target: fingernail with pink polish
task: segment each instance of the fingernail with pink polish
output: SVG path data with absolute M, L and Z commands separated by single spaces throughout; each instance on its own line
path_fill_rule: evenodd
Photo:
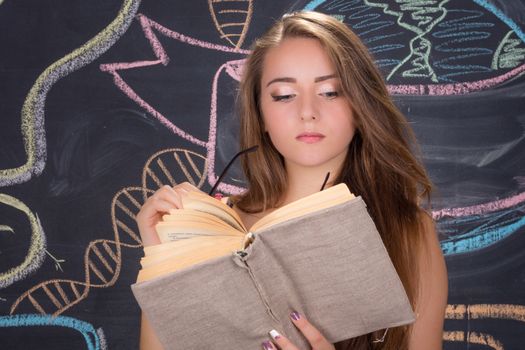
M 265 341 L 262 343 L 264 350 L 273 350 L 273 347 L 271 342 L 269 341 Z
M 269 333 L 271 337 L 275 340 L 277 340 L 281 338 L 281 335 L 274 329 L 269 332 Z
M 290 316 L 291 316 L 292 319 L 296 321 L 300 319 L 301 318 L 299 313 L 295 311 L 293 311 Z

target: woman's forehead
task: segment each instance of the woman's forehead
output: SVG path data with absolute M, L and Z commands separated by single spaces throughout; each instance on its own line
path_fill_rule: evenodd
M 262 84 L 266 85 L 269 81 L 278 77 L 289 77 L 297 79 L 314 79 L 320 77 L 331 75 L 336 73 L 335 68 L 326 50 L 317 39 L 307 38 L 285 38 L 279 45 L 268 50 L 263 60 L 262 75 Z

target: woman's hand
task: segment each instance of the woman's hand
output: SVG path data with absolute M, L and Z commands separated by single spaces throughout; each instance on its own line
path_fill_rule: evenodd
M 311 345 L 312 350 L 335 350 L 335 347 L 329 342 L 326 339 L 304 316 L 294 311 L 290 316 L 294 324 L 302 333 Z M 273 329 L 270 334 L 280 350 L 300 350 L 285 337 L 281 335 Z M 274 350 L 278 348 L 270 341 L 265 341 L 262 345 L 264 350 Z
M 159 244 L 160 240 L 155 229 L 155 225 L 159 222 L 163 215 L 169 212 L 170 209 L 178 209 L 182 208 L 182 197 L 186 195 L 189 191 L 201 191 L 197 188 L 186 181 L 173 187 L 166 185 L 157 190 L 152 196 L 148 198 L 137 215 L 136 219 L 143 245 L 146 246 Z

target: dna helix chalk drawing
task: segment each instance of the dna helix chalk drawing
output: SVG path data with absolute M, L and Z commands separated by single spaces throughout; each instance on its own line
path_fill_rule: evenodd
M 253 1 L 251 0 L 228 1 L 214 0 L 208 0 L 209 10 L 216 28 L 219 33 L 221 38 L 225 40 L 237 49 L 241 47 L 244 42 L 250 23 L 253 11 Z
M 355 30 L 376 58 L 376 63 L 385 70 L 390 93 L 402 95 L 451 95 L 466 94 L 487 89 L 504 83 L 522 74 L 525 70 L 525 34 L 517 24 L 493 4 L 485 0 L 459 1 L 455 0 L 411 1 L 325 0 L 315 0 L 307 3 L 304 9 L 321 11 L 339 18 Z
M 154 154 L 147 160 L 142 173 L 143 187 L 125 187 L 115 194 L 111 203 L 111 214 L 113 233 L 113 239 L 98 239 L 90 242 L 84 253 L 84 278 L 79 280 L 65 279 L 53 279 L 38 283 L 20 295 L 11 306 L 10 314 L 16 314 L 21 309 L 45 315 L 58 316 L 88 297 L 91 288 L 109 288 L 118 280 L 122 266 L 122 248 L 140 248 L 142 245 L 135 221 L 135 217 L 148 195 L 165 184 L 173 185 L 184 181 L 188 181 L 197 186 L 202 186 L 206 177 L 206 159 L 198 153 L 183 149 L 167 149 Z
M 140 239 L 124 222 L 115 217 L 113 221 L 114 239 L 98 239 L 90 242 L 84 253 L 84 280 L 53 279 L 37 284 L 22 294 L 11 306 L 10 314 L 15 314 L 18 309 L 24 307 L 42 314 L 47 314 L 58 316 L 87 297 L 91 288 L 104 288 L 113 285 L 119 276 L 122 260 L 121 247 L 137 248 L 141 246 Z M 126 198 L 136 207 L 140 208 L 140 204 L 136 202 L 132 195 L 133 191 L 142 194 L 143 188 L 127 188 L 122 190 L 114 197 L 111 208 L 112 216 L 118 208 L 123 208 L 126 215 L 133 217 L 133 212 L 122 204 Z
M 198 187 L 202 186 L 206 177 L 207 161 L 205 157 L 189 150 L 173 148 L 156 152 L 146 162 L 141 176 L 142 187 L 128 187 L 121 190 L 116 194 L 112 202 L 112 217 L 115 240 L 94 240 L 86 250 L 86 281 L 47 281 L 36 286 L 22 295 L 12 307 L 13 313 L 24 300 L 40 314 L 48 314 L 51 310 L 44 310 L 42 304 L 55 305 L 53 315 L 57 316 L 87 297 L 90 288 L 109 287 L 118 276 L 119 269 L 120 247 L 137 248 L 141 247 L 140 241 L 135 224 L 135 214 L 149 194 L 166 184 L 173 185 L 183 181 L 188 181 Z M 525 307 L 520 305 L 492 305 L 488 304 L 472 305 L 448 305 L 446 319 L 457 320 L 465 319 L 474 320 L 481 320 L 489 318 L 518 321 L 525 323 Z M 496 350 L 504 350 L 503 344 L 492 335 L 472 330 L 468 332 L 460 331 L 446 331 L 443 339 L 447 342 L 464 342 L 488 346 Z M 469 210 L 486 210 L 494 207 L 501 208 L 509 205 L 508 201 Z M 436 212 L 433 216 L 446 215 L 446 213 Z M 455 212 L 464 212 L 469 211 L 460 209 Z
M 217 121 L 219 114 L 215 93 L 220 87 L 219 74 L 237 81 L 242 70 L 243 58 L 249 51 L 241 49 L 249 27 L 253 2 L 240 2 L 234 7 L 233 2 L 209 0 L 208 4 L 220 40 L 225 41 L 225 46 L 206 42 L 169 29 L 142 14 L 136 17 L 148 42 L 152 43 L 155 58 L 151 60 L 101 65 L 100 70 L 113 76 L 116 86 L 127 96 L 175 134 L 201 148 L 202 154 L 183 149 L 174 149 L 158 152 L 149 159 L 142 174 L 141 187 L 127 187 L 116 194 L 111 204 L 114 238 L 91 241 L 84 257 L 85 275 L 78 278 L 47 281 L 21 296 L 17 305 L 12 307 L 12 313 L 21 313 L 25 307 L 32 312 L 59 315 L 88 297 L 91 288 L 108 288 L 116 282 L 122 268 L 121 248 L 140 248 L 140 241 L 134 222 L 134 216 L 147 196 L 163 184 L 173 185 L 185 180 L 199 187 L 216 180 L 214 159 L 217 146 L 216 141 Z M 434 33 L 441 37 L 441 46 L 434 45 L 434 50 L 444 52 L 453 46 L 454 41 L 448 37 L 453 30 L 460 31 L 463 36 L 468 29 L 480 30 L 487 22 L 479 21 L 475 26 L 467 21 L 477 22 L 482 11 L 472 12 L 446 9 L 448 3 L 459 3 L 451 1 L 440 2 L 442 10 L 450 16 L 438 23 L 434 17 L 433 27 L 414 42 L 412 55 L 419 58 L 406 61 L 404 65 L 399 65 L 402 59 L 383 59 L 384 67 L 398 67 L 392 78 L 396 84 L 390 83 L 388 87 L 393 94 L 440 95 L 466 94 L 491 88 L 504 83 L 524 72 L 523 57 L 524 46 L 521 30 L 502 15 L 495 15 L 509 27 L 497 47 L 491 48 L 490 73 L 485 67 L 481 69 L 463 63 L 447 68 L 447 57 L 434 67 L 426 62 L 425 40 L 435 43 Z M 178 128 L 177 117 L 168 118 L 156 110 L 162 110 L 139 95 L 119 72 L 152 65 L 168 65 L 171 55 L 166 52 L 155 35 L 159 34 L 203 49 L 238 54 L 239 60 L 225 62 L 215 73 L 210 82 L 213 92 L 210 98 L 210 118 L 208 126 L 208 138 L 198 138 L 185 130 Z M 447 208 L 433 214 L 451 234 L 441 245 L 447 255 L 462 254 L 487 247 L 508 236 L 523 226 L 524 221 L 515 215 L 523 209 L 523 193 L 501 200 L 488 200 L 482 204 L 460 208 Z M 494 335 L 481 331 L 452 331 L 445 334 L 445 341 L 478 344 L 495 349 L 503 349 L 505 344 Z M 363 7 L 364 1 L 332 1 L 333 6 L 361 4 L 360 14 L 365 16 L 371 12 Z M 377 45 L 376 50 L 394 53 L 403 49 L 385 45 Z M 469 312 L 464 314 L 464 319 L 473 319 L 475 305 L 463 305 Z M 470 226 L 474 224 L 476 229 L 454 236 L 461 225 Z M 483 308 L 508 307 L 519 309 L 524 306 L 507 304 L 497 305 L 484 304 Z M 506 320 L 512 318 L 501 311 L 497 316 L 475 318 L 479 320 L 492 318 Z M 429 83 L 418 81 L 404 84 L 396 79 L 429 79 Z M 387 24 L 367 19 L 362 21 L 378 28 Z M 233 186 L 220 188 L 227 193 L 234 193 L 242 188 Z M 378 1 L 367 1 L 369 8 L 381 9 Z M 487 51 L 482 47 L 474 47 L 476 53 L 482 55 Z M 347 21 L 350 16 L 346 14 L 334 14 Z M 447 319 L 457 319 L 454 313 L 447 313 Z M 483 77 L 472 81 L 461 77 Z M 178 167 L 177 163 L 185 163 L 184 170 Z M 228 13 L 239 17 L 235 19 L 227 17 Z M 10 234 L 9 229 L 4 227 L 5 234 Z M 513 318 L 514 322 L 524 322 L 520 319 Z M 452 57 L 456 61 L 460 53 Z M 418 12 L 408 11 L 411 16 Z M 439 83 L 435 83 L 432 79 L 438 79 Z
M 243 59 L 227 62 L 218 69 L 212 79 L 212 93 L 210 99 L 210 114 L 207 140 L 198 139 L 190 133 L 177 127 L 177 116 L 169 117 L 162 114 L 156 107 L 145 100 L 135 92 L 132 86 L 123 79 L 119 71 L 160 64 L 167 65 L 169 61 L 169 55 L 160 42 L 155 32 L 167 37 L 189 45 L 217 51 L 235 53 L 246 55 L 248 51 L 235 48 L 233 49 L 186 36 L 162 25 L 139 13 L 137 17 L 143 31 L 153 50 L 156 60 L 105 64 L 101 65 L 100 69 L 113 75 L 115 83 L 118 88 L 176 135 L 206 149 L 205 155 L 208 160 L 208 183 L 212 184 L 216 180 L 215 159 L 217 144 L 216 134 L 220 112 L 217 108 L 217 93 L 220 88 L 218 80 L 221 74 L 225 73 L 235 81 L 239 80 L 243 65 Z M 392 39 L 387 35 L 377 34 L 387 26 L 395 25 L 395 19 L 386 20 L 377 13 L 371 13 L 372 9 L 389 7 L 379 2 L 364 2 L 360 0 L 338 1 L 314 1 L 307 5 L 305 9 L 319 9 L 336 16 L 340 16 L 357 31 L 361 31 L 364 41 L 368 39 L 373 51 L 383 51 L 389 54 L 405 46 L 387 42 Z M 479 80 L 450 84 L 431 84 L 387 85 L 392 93 L 413 94 L 445 95 L 474 92 L 480 89 L 485 89 L 504 82 L 525 70 L 525 65 L 516 50 L 513 61 L 512 69 L 498 76 Z M 413 31 L 418 31 L 416 24 L 422 21 L 427 27 L 423 34 L 445 22 L 447 32 L 450 28 L 448 22 L 457 23 L 473 19 L 466 15 L 472 10 L 449 10 L 443 6 L 453 2 L 432 2 L 432 6 L 425 2 L 407 2 L 396 11 L 387 11 L 392 18 L 402 17 L 412 21 Z M 466 233 L 456 237 L 451 231 L 451 239 L 442 243 L 446 254 L 453 254 L 478 249 L 494 243 L 510 234 L 523 225 L 523 220 L 505 221 L 506 227 L 499 223 L 495 226 L 483 225 L 484 229 Z M 486 11 L 478 10 L 474 19 L 486 13 L 495 14 L 495 19 L 501 19 L 500 26 L 508 26 L 506 38 L 510 32 L 517 38 L 522 38 L 521 29 L 496 9 L 478 1 Z M 441 227 L 457 232 L 459 225 L 454 225 L 461 221 L 476 219 L 467 215 L 454 221 L 441 215 Z M 221 184 L 220 190 L 229 193 L 237 193 L 243 189 L 233 184 Z M 451 19 L 433 13 L 449 13 L 459 12 L 460 17 Z M 487 27 L 486 22 L 465 25 L 469 28 L 476 26 Z M 522 40 L 515 39 L 512 45 L 524 48 Z M 507 211 L 516 212 L 519 208 L 514 206 Z M 403 59 L 394 60 L 399 64 Z M 490 236 L 494 239 L 483 239 Z M 429 71 L 435 69 L 430 66 Z

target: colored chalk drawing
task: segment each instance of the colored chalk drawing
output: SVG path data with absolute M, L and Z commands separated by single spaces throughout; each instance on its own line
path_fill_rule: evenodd
M 250 24 L 251 18 L 253 11 L 253 0 L 226 1 L 208 0 L 209 10 L 216 28 L 219 33 L 221 38 L 227 40 L 230 44 L 236 48 L 240 48 L 243 43 Z
M 525 192 L 520 194 L 504 199 L 474 206 L 459 208 L 451 208 L 433 212 L 433 218 L 437 220 L 440 233 L 449 236 L 441 241 L 442 248 L 445 255 L 450 255 L 471 252 L 490 246 L 520 230 L 525 226 L 525 216 L 522 215 L 525 210 Z M 468 228 L 465 232 L 460 231 L 465 227 Z M 458 234 L 458 231 L 463 233 Z
M 391 15 L 397 18 L 396 23 L 402 27 L 416 34 L 409 42 L 410 54 L 403 59 L 391 70 L 386 79 L 388 80 L 399 70 L 406 65 L 410 65 L 400 74 L 404 77 L 420 77 L 429 78 L 433 83 L 438 81 L 436 73 L 430 63 L 430 52 L 432 45 L 427 36 L 437 23 L 441 22 L 447 13 L 446 9 L 444 6 L 449 0 L 436 1 L 414 2 L 396 5 L 373 1 L 368 1 L 364 0 L 364 3 L 369 6 L 382 8 L 384 13 Z
M 3 316 L 0 320 L 0 327 L 36 326 L 58 326 L 74 328 L 82 334 L 89 349 L 106 349 L 102 328 L 96 330 L 88 323 L 59 315 L 88 296 L 90 288 L 104 288 L 113 285 L 118 278 L 122 264 L 121 247 L 138 248 L 142 246 L 135 222 L 135 216 L 145 199 L 164 184 L 172 185 L 186 180 L 200 188 L 206 180 L 212 185 L 217 179 L 214 162 L 215 157 L 217 122 L 217 92 L 221 73 L 239 82 L 245 56 L 250 52 L 241 48 L 249 28 L 253 7 L 252 1 L 226 8 L 219 7 L 219 1 L 208 0 L 211 17 L 221 40 L 225 40 L 230 46 L 219 45 L 192 38 L 167 28 L 141 14 L 137 17 L 146 38 L 151 44 L 156 59 L 145 61 L 109 63 L 100 66 L 101 71 L 111 74 L 117 87 L 175 134 L 197 146 L 203 147 L 203 154 L 183 149 L 168 149 L 152 155 L 144 167 L 141 187 L 127 187 L 118 192 L 111 203 L 111 213 L 114 236 L 111 240 L 101 239 L 90 242 L 84 257 L 85 278 L 80 281 L 54 279 L 38 284 L 20 296 L 12 306 L 10 314 L 15 314 L 23 302 L 41 314 Z M 391 94 L 442 95 L 463 94 L 486 89 L 503 83 L 524 72 L 525 35 L 516 24 L 489 2 L 472 0 L 478 5 L 493 14 L 510 28 L 493 51 L 490 62 L 491 77 L 473 81 L 455 82 L 456 77 L 475 71 L 476 67 L 448 63 L 464 53 L 446 58 L 434 66 L 427 59 L 435 38 L 444 39 L 438 51 L 447 52 L 456 39 L 445 40 L 451 31 L 479 29 L 489 22 L 478 23 L 479 27 L 474 28 L 467 22 L 481 15 L 466 11 L 449 11 L 446 5 L 454 0 L 417 2 L 395 11 L 380 1 L 331 1 L 333 7 L 358 9 L 352 14 L 372 34 L 397 21 L 374 21 L 362 4 L 384 10 L 385 14 L 395 17 L 404 30 L 416 34 L 405 44 L 382 43 L 374 47 L 376 53 L 389 53 L 409 47 L 411 53 L 403 59 L 384 58 L 379 62 L 385 67 L 392 67 L 388 78 L 398 75 L 404 78 L 427 79 L 434 82 L 450 81 L 446 84 L 425 84 L 387 85 Z M 120 76 L 119 71 L 169 63 L 169 57 L 155 33 L 204 49 L 238 54 L 240 59 L 226 62 L 217 70 L 211 83 L 209 139 L 201 140 L 181 129 L 136 93 L 130 85 Z M 22 134 L 28 160 L 22 167 L 0 170 L 0 184 L 4 186 L 24 182 L 41 173 L 46 161 L 46 146 L 44 125 L 44 108 L 46 96 L 53 84 L 63 77 L 91 62 L 112 46 L 127 29 L 138 8 L 139 1 L 125 1 L 116 19 L 92 40 L 47 68 L 40 76 L 27 96 L 22 113 Z M 441 243 L 446 254 L 463 253 L 486 247 L 511 234 L 523 226 L 523 218 L 499 221 L 502 216 L 512 214 L 523 206 L 523 193 L 517 196 L 471 207 L 444 209 L 433 213 L 437 220 L 453 218 L 457 223 L 477 220 L 480 215 L 488 216 L 487 221 L 499 222 L 498 227 L 492 227 L 485 222 L 481 224 L 483 228 Z M 508 319 L 524 322 L 524 305 L 448 305 L 447 319 L 483 319 L 487 318 Z M 494 349 L 503 349 L 502 343 L 492 335 L 479 332 L 450 331 L 444 334 L 445 341 L 465 342 L 485 345 Z M 239 193 L 243 188 L 225 183 L 218 188 L 225 193 Z M 36 216 L 33 216 L 42 236 L 42 257 L 45 249 L 45 238 Z M 489 56 L 489 51 L 476 47 L 472 54 Z M 226 13 L 236 13 L 240 21 L 228 22 Z M 374 41 L 389 40 L 394 35 L 375 35 Z M 327 1 L 312 1 L 307 5 L 313 8 L 330 2 Z M 12 227 L 0 224 L 0 231 L 12 233 Z M 440 75 L 435 68 L 450 69 L 449 73 Z M 345 14 L 333 14 L 344 22 L 349 16 Z M 446 18 L 451 13 L 459 17 L 452 20 Z M 458 26 L 458 18 L 467 21 Z M 464 35 L 461 40 L 475 40 Z M 185 179 L 175 178 L 182 173 Z M 485 66 L 477 72 L 485 72 Z
M 244 59 L 225 62 L 215 73 L 212 83 L 212 94 L 210 100 L 210 118 L 208 140 L 201 140 L 181 129 L 174 123 L 136 93 L 130 85 L 126 83 L 119 73 L 120 70 L 133 69 L 159 64 L 167 65 L 169 61 L 168 54 L 152 30 L 155 30 L 165 36 L 182 42 L 186 44 L 212 50 L 235 53 L 245 56 L 250 51 L 215 44 L 192 38 L 171 30 L 157 23 L 143 15 L 139 14 L 137 17 L 145 35 L 151 46 L 156 59 L 148 61 L 139 61 L 128 63 L 118 63 L 102 64 L 99 69 L 112 75 L 116 86 L 131 99 L 175 134 L 194 144 L 205 148 L 208 161 L 208 182 L 213 185 L 217 178 L 215 167 L 215 157 L 217 122 L 217 105 L 218 81 L 221 74 L 224 74 L 239 82 Z M 223 182 L 217 189 L 227 193 L 240 193 L 243 188 Z
M 11 307 L 10 314 L 15 314 L 20 305 L 25 304 L 40 314 L 47 314 L 58 316 L 87 297 L 91 288 L 106 288 L 113 285 L 119 277 L 122 264 L 121 247 L 137 248 L 141 246 L 141 242 L 136 230 L 131 228 L 127 222 L 132 221 L 131 225 L 134 225 L 135 215 L 140 208 L 141 204 L 133 199 L 131 208 L 127 208 L 122 204 L 127 198 L 133 198 L 132 193 L 137 193 L 139 200 L 143 193 L 143 188 L 125 188 L 117 193 L 113 199 L 111 206 L 111 213 L 114 235 L 114 239 L 98 239 L 90 242 L 85 252 L 84 259 L 84 276 L 83 280 L 53 279 L 42 282 L 32 287 L 17 298 Z M 115 214 L 117 211 L 126 218 L 121 218 Z
M 17 327 L 61 327 L 76 330 L 83 338 L 88 349 L 91 350 L 106 350 L 107 348 L 105 341 L 104 334 L 101 328 L 95 330 L 92 325 L 84 321 L 79 320 L 75 318 L 64 316 L 53 317 L 49 315 L 29 314 L 18 314 L 20 315 L 4 316 L 0 316 L 0 328 Z M 23 344 L 23 340 L 18 340 L 18 342 Z
M 443 341 L 448 342 L 458 342 L 470 344 L 475 344 L 484 345 L 494 350 L 504 350 L 504 348 L 500 341 L 496 339 L 490 335 L 482 333 L 474 332 L 469 332 L 457 331 L 448 331 L 444 333 Z
M 186 36 L 177 32 L 168 29 L 150 19 L 140 13 L 137 17 L 141 25 L 143 31 L 153 50 L 154 55 L 157 59 L 146 61 L 139 61 L 128 63 L 123 62 L 119 63 L 103 64 L 99 67 L 102 71 L 107 72 L 112 75 L 116 86 L 127 96 L 143 108 L 155 118 L 175 134 L 198 146 L 207 146 L 207 142 L 199 139 L 188 133 L 178 127 L 137 94 L 124 80 L 119 73 L 121 70 L 134 69 L 161 64 L 166 66 L 169 62 L 169 57 L 153 30 L 157 31 L 163 35 L 190 45 L 207 49 L 240 54 L 244 56 L 250 52 L 248 51 L 210 43 Z M 210 125 L 210 133 L 214 133 L 215 129 Z
M 511 68 L 517 66 L 519 62 L 523 61 L 525 58 L 525 48 L 519 48 L 520 43 L 520 39 L 512 36 L 516 36 L 515 31 L 509 31 L 505 36 L 498 47 L 494 55 L 491 67 L 492 69 L 507 68 Z
M 376 63 L 387 72 L 388 89 L 391 94 L 410 95 L 457 95 L 483 90 L 496 86 L 524 73 L 525 69 L 525 35 L 518 25 L 491 3 L 481 0 L 474 0 L 470 3 L 453 0 L 413 1 L 329 0 L 320 1 L 316 0 L 307 4 L 304 8 L 308 10 L 316 10 L 330 14 L 340 19 L 352 28 L 367 45 L 376 59 Z M 392 83 L 395 81 L 415 81 L 412 83 Z M 499 43 L 498 47 L 486 46 L 490 43 Z
M 187 181 L 196 187 L 201 188 L 206 180 L 205 171 L 207 168 L 208 160 L 204 156 L 192 151 L 183 149 L 174 148 L 160 151 L 152 155 L 147 161 L 142 174 L 142 187 L 146 189 L 157 189 L 165 185 L 169 185 L 173 186 L 181 182 Z
M 147 160 L 142 172 L 143 187 L 126 187 L 119 191 L 114 197 L 111 204 L 111 215 L 114 239 L 98 239 L 89 243 L 84 256 L 84 270 L 85 274 L 83 280 L 52 279 L 37 284 L 20 295 L 11 306 L 10 314 L 15 314 L 22 305 L 44 315 L 58 316 L 88 297 L 91 288 L 107 288 L 113 285 L 119 277 L 122 266 L 122 247 L 129 248 L 141 248 L 142 244 L 135 219 L 137 214 L 147 197 L 165 184 L 173 185 L 182 182 L 187 181 L 199 187 L 203 185 L 206 178 L 207 163 L 206 158 L 199 154 L 185 149 L 167 149 L 156 153 Z
M 453 24 L 469 20 L 469 13 L 459 12 L 459 18 L 447 19 L 447 5 L 450 1 L 416 2 L 408 2 L 404 5 L 387 5 L 377 1 L 320 1 L 312 2 L 305 8 L 313 9 L 323 4 L 328 13 L 337 13 L 357 24 L 370 42 L 381 42 L 373 49 L 391 53 L 405 46 L 391 44 L 392 36 L 381 34 L 386 27 L 397 25 L 395 20 L 387 21 L 370 15 L 370 9 L 374 7 L 385 10 L 390 15 L 396 18 L 404 18 L 404 28 L 420 36 L 411 43 L 414 59 L 409 63 L 405 61 L 411 68 L 402 68 L 400 59 L 396 64 L 398 71 L 405 71 L 407 76 L 422 76 L 420 72 L 427 72 L 429 77 L 436 75 L 425 57 L 429 53 L 422 49 L 414 49 L 418 45 L 427 48 L 428 42 L 424 36 L 440 25 L 445 24 L 445 31 L 455 28 Z M 204 155 L 208 161 L 208 184 L 213 185 L 218 177 L 215 167 L 216 138 L 218 113 L 217 104 L 218 81 L 220 74 L 227 73 L 234 81 L 239 81 L 244 59 L 224 63 L 217 71 L 212 80 L 212 94 L 210 100 L 210 115 L 207 140 L 201 140 L 176 126 L 176 117 L 167 118 L 152 105 L 139 96 L 121 76 L 119 71 L 161 64 L 165 65 L 169 64 L 169 56 L 157 37 L 156 33 L 189 45 L 211 50 L 234 53 L 244 56 L 250 52 L 236 47 L 232 48 L 199 40 L 169 29 L 139 13 L 137 17 L 145 37 L 152 47 L 155 60 L 102 64 L 99 69 L 112 75 L 116 86 L 126 95 L 175 134 L 198 146 L 204 147 L 206 151 Z M 523 226 L 523 220 L 507 220 L 490 226 L 485 223 L 476 229 L 457 235 L 458 223 L 473 222 L 479 217 L 464 217 L 452 222 L 442 216 L 445 211 L 454 209 L 445 209 L 440 213 L 436 213 L 440 228 L 450 237 L 441 244 L 446 255 L 465 253 L 487 247 L 512 234 Z M 495 86 L 525 71 L 525 63 L 501 75 L 483 80 L 452 84 L 435 84 L 389 85 L 390 92 L 402 94 L 451 95 L 467 93 Z M 510 41 L 511 35 L 507 33 L 497 55 L 498 66 L 502 64 L 502 53 L 512 53 L 504 62 L 515 62 L 519 61 L 519 52 L 514 49 L 523 47 L 522 42 Z M 228 193 L 238 193 L 242 191 L 241 187 L 226 182 L 220 185 L 219 190 Z M 522 33 L 509 18 L 502 21 L 512 29 L 511 33 L 521 39 Z M 397 11 L 391 10 L 389 6 L 400 6 Z M 486 7 L 492 13 L 498 12 L 493 8 Z M 515 208 L 509 208 L 509 213 L 515 212 Z M 498 14 L 497 18 L 501 19 L 503 15 Z
M 116 194 L 111 205 L 114 236 L 113 240 L 100 239 L 90 242 L 84 257 L 85 275 L 83 280 L 52 279 L 38 284 L 22 294 L 12 305 L 10 313 L 14 315 L 22 304 L 26 304 L 41 314 L 50 314 L 58 316 L 87 297 L 91 288 L 104 288 L 113 285 L 119 276 L 121 267 L 121 247 L 136 248 L 141 247 L 141 242 L 136 228 L 135 217 L 143 202 L 153 191 L 144 187 L 129 187 L 123 189 Z M 118 70 L 134 68 L 157 64 L 167 64 L 169 59 L 152 31 L 152 27 L 165 34 L 192 45 L 229 52 L 248 53 L 244 50 L 206 43 L 162 28 L 145 17 L 139 15 L 139 19 L 158 59 L 154 61 L 147 61 L 124 64 L 104 65 L 100 68 L 113 74 L 116 84 L 126 91 L 127 95 L 154 114 L 154 111 L 131 90 L 118 75 Z M 169 183 L 174 184 L 173 177 L 165 165 L 167 153 L 171 154 L 178 164 L 178 169 L 188 177 L 184 180 L 200 186 L 204 183 L 206 172 L 206 158 L 188 150 L 171 149 L 153 155 L 148 161 L 142 176 L 144 184 L 151 180 L 159 186 L 161 175 L 168 177 Z M 159 119 L 174 132 L 198 145 L 207 146 L 206 143 L 186 133 L 158 114 Z M 229 62 L 221 67 L 220 71 L 224 71 L 238 79 L 237 62 Z M 216 121 L 210 125 L 210 138 L 214 140 Z M 251 17 L 251 1 L 246 19 L 246 27 Z M 204 166 L 203 170 L 196 165 L 200 159 Z M 245 34 L 241 34 L 237 42 L 241 44 Z M 211 149 L 211 159 L 215 148 L 208 145 L 207 149 Z M 212 122 L 214 113 L 214 102 L 212 102 Z M 159 167 L 158 174 L 151 169 Z M 132 16 L 134 12 L 123 13 Z M 136 2 L 133 10 L 138 6 Z M 216 82 L 214 92 L 216 93 Z
M 438 220 L 445 216 L 454 217 L 460 217 L 476 215 L 484 215 L 496 211 L 509 209 L 520 204 L 525 202 L 525 191 L 517 195 L 507 198 L 495 201 L 477 205 L 467 207 L 455 208 L 450 208 L 439 210 L 433 212 L 433 219 Z
M 175 134 L 199 146 L 205 147 L 207 151 L 206 157 L 210 159 L 208 173 L 210 183 L 214 183 L 216 177 L 214 157 L 215 153 L 215 138 L 217 122 L 216 97 L 218 75 L 214 77 L 212 84 L 213 92 L 211 97 L 209 135 L 208 140 L 201 140 L 183 130 L 135 92 L 131 86 L 120 76 L 119 71 L 161 64 L 166 66 L 169 62 L 169 56 L 157 37 L 156 32 L 162 35 L 182 42 L 186 44 L 212 50 L 237 53 L 244 56 L 250 51 L 240 49 L 237 41 L 233 49 L 186 36 L 180 33 L 167 28 L 140 13 L 137 17 L 145 36 L 153 50 L 155 60 L 102 64 L 99 69 L 112 75 L 116 86 L 126 95 L 158 120 Z M 314 1 L 307 5 L 305 9 L 315 9 L 321 5 L 326 5 L 328 10 L 340 8 L 346 11 L 356 10 L 361 15 L 357 18 L 366 17 L 359 24 L 366 27 L 366 33 L 378 31 L 390 24 L 381 22 L 377 25 L 362 13 L 364 5 L 381 8 L 388 14 L 396 17 L 405 19 L 403 26 L 418 35 L 411 43 L 412 49 L 410 57 L 414 56 L 414 60 L 404 59 L 405 63 L 410 61 L 413 67 L 405 71 L 407 76 L 420 76 L 422 71 L 428 72 L 428 76 L 436 76 L 428 62 L 428 50 L 423 49 L 429 47 L 430 43 L 424 36 L 437 26 L 446 17 L 447 11 L 446 5 L 448 1 L 416 3 L 399 7 L 396 11 L 389 9 L 389 5 L 379 2 L 363 1 Z M 454 84 L 412 85 L 388 85 L 390 93 L 442 95 L 467 93 L 490 87 L 503 82 L 525 71 L 525 65 L 521 65 L 502 75 L 478 81 Z M 241 67 L 243 60 L 226 62 L 219 70 L 232 71 L 231 66 Z M 226 183 L 219 189 L 225 192 L 238 193 L 243 189 Z M 235 34 L 241 36 L 246 32 L 249 19 L 248 14 L 242 26 L 242 33 Z M 383 44 L 379 46 L 387 52 L 395 46 Z M 390 40 L 390 36 L 384 35 L 379 39 Z M 398 64 L 394 70 L 400 70 L 402 65 Z M 217 9 L 211 8 L 212 17 Z M 213 21 L 219 27 L 216 16 Z M 505 19 L 504 23 L 508 24 L 513 22 Z M 513 30 L 517 32 L 517 26 L 512 26 Z M 238 80 L 238 76 L 232 75 L 234 79 Z
M 7 205 L 21 211 L 26 215 L 31 231 L 31 235 L 29 247 L 26 255 L 22 263 L 17 266 L 4 271 L 0 272 L 0 289 L 8 286 L 19 280 L 23 279 L 29 274 L 37 270 L 42 265 L 45 256 L 46 238 L 39 220 L 37 216 L 21 201 L 11 196 L 0 193 L 0 203 Z M 16 234 L 10 226 L 2 225 L 0 230 L 11 232 L 12 234 Z
M 7 186 L 27 182 L 31 177 L 40 175 L 45 166 L 47 151 L 44 123 L 44 111 L 47 94 L 55 83 L 59 80 L 93 61 L 109 49 L 125 32 L 131 23 L 141 0 L 125 0 L 115 19 L 99 33 L 85 44 L 52 64 L 44 70 L 37 79 L 30 90 L 23 104 L 21 115 L 21 132 L 27 159 L 26 163 L 18 167 L 9 169 L 0 169 L 0 186 Z
M 105 28 L 93 38 L 79 48 L 58 60 L 45 69 L 36 80 L 25 99 L 21 113 L 21 131 L 25 153 L 27 158 L 26 163 L 16 168 L 6 169 L 0 169 L 0 186 L 9 186 L 29 181 L 34 176 L 40 175 L 45 166 L 47 150 L 44 123 L 44 111 L 47 95 L 55 83 L 59 80 L 93 61 L 109 49 L 125 32 L 131 23 L 141 0 L 125 0 L 115 19 Z M 31 229 L 31 236 L 28 253 L 21 264 L 0 274 L 0 288 L 6 287 L 23 278 L 40 267 L 44 259 L 46 251 L 45 246 L 46 242 L 44 233 L 38 218 L 25 204 L 13 197 L 0 193 L 0 203 L 11 206 L 25 213 L 28 218 Z M 80 332 L 90 350 L 107 349 L 105 341 L 101 327 L 96 332 L 90 324 L 70 317 L 52 317 L 48 315 L 16 315 L 0 317 L 0 327 L 58 326 L 72 328 Z M 51 292 L 53 285 L 61 297 L 67 301 L 67 297 L 59 282 L 53 281 L 41 288 L 57 306 L 61 303 Z M 11 227 L 1 224 L 0 230 L 14 233 Z M 55 261 L 55 266 L 59 269 L 61 260 L 55 258 L 48 253 Z M 30 294 L 28 298 L 38 304 Z
M 447 306 L 446 313 L 446 319 L 451 320 L 469 320 L 469 331 L 444 331 L 443 341 L 447 342 L 458 342 L 470 344 L 478 344 L 483 345 L 495 350 L 504 350 L 505 348 L 501 340 L 496 339 L 493 335 L 475 331 L 476 324 L 475 320 L 493 319 L 504 320 L 510 320 L 520 322 L 525 329 L 525 306 L 521 305 L 503 304 L 476 304 L 472 305 L 458 304 L 452 304 Z

